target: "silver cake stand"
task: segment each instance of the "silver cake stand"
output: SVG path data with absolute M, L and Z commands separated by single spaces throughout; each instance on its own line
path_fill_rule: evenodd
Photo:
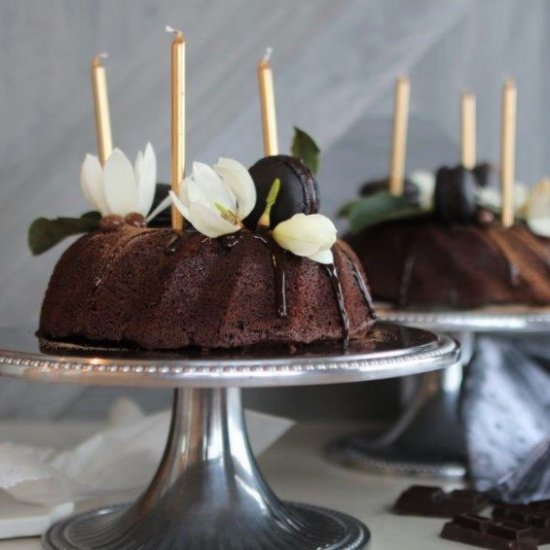
M 48 353 L 41 351 L 32 330 L 0 329 L 0 374 L 32 380 L 94 384 L 175 388 L 171 425 L 163 458 L 150 485 L 136 502 L 95 510 L 71 517 L 53 526 L 42 538 L 45 549 L 166 550 L 270 550 L 274 549 L 327 550 L 364 548 L 370 539 L 369 531 L 361 522 L 345 514 L 314 506 L 280 501 L 262 477 L 250 449 L 241 406 L 240 387 L 301 385 L 374 380 L 431 371 L 455 364 L 459 359 L 459 346 L 453 339 L 421 330 L 376 322 L 368 341 L 352 344 L 345 353 L 341 347 L 314 349 L 310 347 L 305 352 L 177 354 L 115 352 L 63 346 Z
M 467 366 L 472 358 L 476 334 L 523 335 L 550 332 L 550 308 L 531 308 L 524 306 L 495 307 L 468 311 L 400 311 L 379 305 L 376 312 L 382 320 L 449 333 L 460 342 L 462 351 L 461 363 L 437 372 L 431 372 L 419 377 L 405 378 L 402 382 L 402 397 L 406 405 L 404 413 L 389 430 L 373 430 L 346 437 L 330 443 L 327 447 L 327 454 L 330 459 L 347 466 L 372 472 L 441 478 L 463 478 L 466 474 L 467 455 L 463 428 L 460 419 L 461 390 Z

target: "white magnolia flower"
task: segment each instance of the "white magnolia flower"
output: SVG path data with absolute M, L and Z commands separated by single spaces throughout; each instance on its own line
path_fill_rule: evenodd
M 546 237 L 550 237 L 550 179 L 547 178 L 542 180 L 533 187 L 526 202 L 525 213 L 526 221 L 529 227 L 535 234 Z
M 181 214 L 201 233 L 209 237 L 214 238 L 235 232 L 242 228 L 242 220 L 248 216 L 255 206 L 256 200 L 256 190 L 253 180 L 245 166 L 234 160 L 226 158 L 220 158 L 217 164 L 212 167 L 198 162 L 193 163 L 193 169 L 192 174 L 184 179 L 180 186 L 179 197 L 172 190 L 170 194 L 174 204 Z
M 488 185 L 490 186 L 482 187 L 478 190 L 477 201 L 480 206 L 488 208 L 492 210 L 499 211 L 502 207 L 502 192 L 500 188 Z M 523 183 L 517 181 L 514 185 L 514 201 L 515 209 L 519 214 L 524 209 L 529 194 L 528 187 Z
M 325 264 L 329 264 L 333 263 L 333 255 L 331 248 L 336 241 L 336 235 L 337 231 L 332 221 L 324 215 L 318 214 L 307 215 L 300 213 L 280 223 L 273 229 L 273 238 L 280 246 L 296 255 L 307 257 L 312 260 Z
M 418 189 L 419 193 L 418 201 L 421 208 L 425 210 L 430 210 L 433 208 L 435 187 L 435 175 L 432 171 L 422 170 L 418 170 L 410 173 L 409 179 L 415 184 Z
M 156 183 L 156 158 L 152 145 L 148 143 L 144 152 L 138 152 L 134 167 L 122 151 L 116 149 L 111 153 L 103 168 L 96 156 L 87 154 L 81 169 L 81 182 L 83 193 L 92 206 L 98 210 L 103 216 L 110 214 L 117 214 L 123 216 L 133 212 L 147 216 L 153 203 Z

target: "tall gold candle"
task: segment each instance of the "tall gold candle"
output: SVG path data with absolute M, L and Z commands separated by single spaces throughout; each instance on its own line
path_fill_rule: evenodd
M 263 132 L 264 154 L 270 156 L 278 154 L 278 143 L 277 126 L 273 77 L 270 63 L 271 49 L 268 48 L 265 56 L 260 62 L 258 66 L 257 73 L 259 87 L 262 123 Z
M 472 170 L 476 164 L 476 100 L 475 95 L 469 92 L 463 92 L 461 99 L 461 164 L 466 168 Z
M 185 175 L 185 41 L 183 33 L 170 27 L 166 27 L 166 31 L 174 33 L 174 39 L 171 46 L 171 188 L 179 196 L 179 189 Z M 182 230 L 184 226 L 184 221 L 182 216 L 175 206 L 172 206 L 171 217 L 173 230 Z
M 514 79 L 508 79 L 505 83 L 502 94 L 501 149 L 501 174 L 502 196 L 502 208 L 501 219 L 503 227 L 511 227 L 514 223 L 514 196 L 515 162 L 516 122 L 517 96 L 517 91 Z
M 402 195 L 404 190 L 407 138 L 407 133 L 409 106 L 410 92 L 410 84 L 409 80 L 406 76 L 402 76 L 397 79 L 395 87 L 394 112 L 394 116 L 392 142 L 392 149 L 390 163 L 389 189 L 392 194 L 396 196 Z
M 105 68 L 101 60 L 106 57 L 106 54 L 100 54 L 93 58 L 92 65 L 92 80 L 96 127 L 99 160 L 103 166 L 112 152 L 112 139 L 110 115 L 107 88 L 107 80 Z

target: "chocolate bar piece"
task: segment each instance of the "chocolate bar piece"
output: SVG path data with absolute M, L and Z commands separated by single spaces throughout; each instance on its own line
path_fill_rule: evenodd
M 509 522 L 503 522 L 473 514 L 466 514 L 455 517 L 452 521 L 445 524 L 441 533 L 441 538 L 493 550 L 537 550 L 538 543 L 531 528 Z
M 531 528 L 539 544 L 546 544 L 550 543 L 550 499 L 543 501 L 537 501 L 524 505 L 510 505 L 502 504 L 496 505 L 492 512 L 493 518 L 502 521 L 511 521 L 520 525 Z
M 440 487 L 428 486 L 414 485 L 403 492 L 394 505 L 393 510 L 396 514 L 449 518 L 462 514 L 479 512 L 485 508 L 489 503 L 487 497 L 482 493 L 472 490 L 454 490 L 448 493 L 444 492 Z

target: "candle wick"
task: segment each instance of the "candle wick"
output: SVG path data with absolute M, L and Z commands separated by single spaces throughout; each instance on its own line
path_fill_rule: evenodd
M 96 67 L 102 66 L 101 60 L 103 59 L 107 59 L 109 56 L 107 52 L 101 52 L 94 57 L 92 63 L 93 66 Z
M 273 48 L 271 47 L 267 47 L 266 50 L 265 54 L 262 60 L 262 61 L 266 63 L 270 61 L 273 52 Z
M 180 30 L 168 25 L 166 25 L 165 28 L 165 32 L 177 35 L 179 37 L 183 38 L 183 32 Z

